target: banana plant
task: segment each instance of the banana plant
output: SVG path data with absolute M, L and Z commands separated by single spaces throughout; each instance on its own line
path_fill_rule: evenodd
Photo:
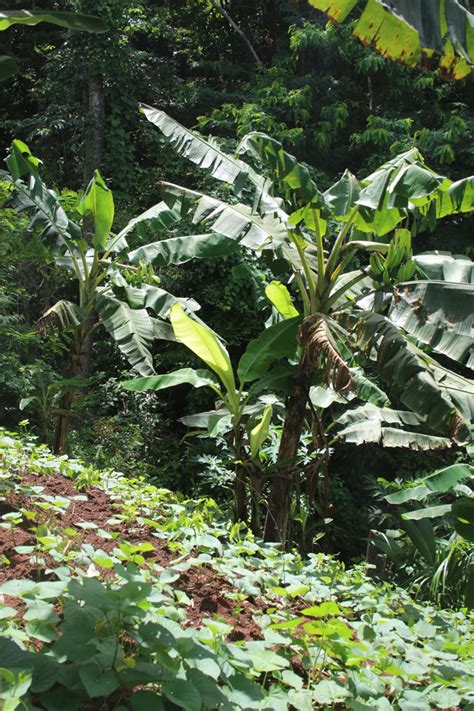
M 98 327 L 104 327 L 135 371 L 142 375 L 154 374 L 152 344 L 156 338 L 165 339 L 172 337 L 171 328 L 165 319 L 173 303 L 182 303 L 186 310 L 195 311 L 200 307 L 193 299 L 177 298 L 158 286 L 159 282 L 152 269 L 135 264 L 134 251 L 129 250 L 126 236 L 144 222 L 154 226 L 168 228 L 179 216 L 169 211 L 156 218 L 153 208 L 134 218 L 117 235 L 112 232 L 114 217 L 114 202 L 112 193 L 97 170 L 76 207 L 78 221 L 74 221 L 66 214 L 56 193 L 46 187 L 39 173 L 40 162 L 21 141 L 14 141 L 6 162 L 10 173 L 2 172 L 2 176 L 14 185 L 14 204 L 17 210 L 32 214 L 32 228 L 38 228 L 58 267 L 71 271 L 77 283 L 78 293 L 77 303 L 62 299 L 48 309 L 35 325 L 42 333 L 53 327 L 68 334 L 70 346 L 67 378 L 85 379 L 89 376 L 93 337 Z M 56 431 L 55 452 L 65 452 L 72 406 L 77 392 L 70 388 L 62 400 Z M 162 263 L 180 262 L 179 252 L 171 239 L 162 241 Z
M 235 496 L 235 517 L 237 521 L 248 522 L 248 491 L 250 490 L 252 509 L 252 528 L 259 533 L 260 486 L 262 481 L 258 474 L 258 453 L 268 436 L 274 405 L 278 404 L 278 398 L 272 392 L 278 379 L 288 379 L 290 370 L 277 371 L 277 380 L 270 369 L 274 361 L 293 356 L 296 349 L 296 333 L 301 320 L 299 316 L 277 323 L 267 329 L 249 344 L 234 371 L 229 354 L 221 340 L 208 327 L 186 314 L 180 303 L 171 307 L 169 316 L 176 340 L 182 343 L 206 365 L 207 369 L 184 368 L 167 374 L 131 379 L 122 383 L 124 388 L 135 392 L 156 391 L 183 384 L 189 384 L 196 388 L 206 387 L 211 389 L 218 398 L 218 406 L 214 411 L 199 413 L 184 419 L 185 424 L 200 428 L 205 427 L 211 436 L 224 438 L 232 450 L 235 464 L 234 492 Z
M 446 603 L 445 597 L 459 589 L 460 602 L 472 608 L 474 604 L 474 558 L 471 544 L 474 539 L 474 498 L 472 494 L 472 484 L 474 480 L 474 467 L 467 464 L 456 463 L 412 481 L 396 482 L 391 483 L 381 480 L 382 484 L 392 490 L 383 497 L 392 507 L 396 526 L 400 527 L 404 535 L 390 527 L 385 531 L 373 531 L 373 542 L 392 562 L 398 570 L 411 569 L 411 584 L 427 587 L 433 598 L 439 602 Z M 451 532 L 448 545 L 445 539 L 436 537 L 437 524 Z M 408 549 L 402 545 L 405 540 L 412 542 Z
M 26 10 L 5 10 L 0 13 L 0 31 L 3 31 L 16 24 L 33 26 L 43 22 L 56 25 L 64 28 L 95 33 L 102 33 L 108 30 L 107 25 L 99 18 L 93 16 L 69 12 L 60 11 Z M 0 55 L 0 81 L 3 81 L 18 72 L 18 66 L 15 60 L 11 56 L 5 55 Z
M 404 0 L 392 0 L 388 3 L 381 0 L 309 0 L 309 4 L 327 14 L 331 21 L 338 23 L 354 18 L 353 35 L 366 45 L 373 45 L 383 56 L 410 66 L 433 67 L 437 58 L 441 77 L 453 79 L 461 79 L 471 74 L 474 62 L 473 42 L 474 38 L 474 15 L 458 0 L 424 0 L 415 3 Z
M 369 364 L 377 369 L 380 380 L 396 402 L 419 418 L 415 434 L 421 431 L 426 437 L 404 436 L 405 422 L 398 420 L 397 446 L 438 447 L 440 435 L 449 444 L 461 445 L 469 440 L 474 398 L 472 386 L 466 387 L 466 379 L 447 369 L 434 357 L 438 352 L 469 365 L 473 342 L 471 329 L 474 300 L 473 284 L 425 279 L 413 280 L 417 263 L 412 254 L 411 238 L 448 215 L 472 212 L 474 205 L 474 179 L 470 177 L 454 182 L 430 169 L 416 149 L 399 154 L 360 181 L 347 170 L 333 186 L 323 192 L 319 189 L 307 167 L 285 151 L 279 142 L 264 134 L 253 132 L 243 138 L 234 156 L 226 155 L 212 138 L 208 142 L 157 109 L 143 105 L 142 110 L 148 120 L 155 125 L 178 152 L 234 189 L 234 198 L 227 201 L 165 182 L 161 184 L 164 205 L 205 228 L 223 246 L 231 239 L 238 248 L 258 255 L 287 280 L 297 297 L 296 307 L 285 298 L 280 313 L 283 319 L 295 310 L 303 317 L 297 336 L 300 349 L 299 365 L 288 398 L 279 455 L 279 461 L 294 461 L 310 401 L 309 391 L 314 380 L 340 393 L 348 393 L 357 386 L 350 368 Z M 265 533 L 266 539 L 285 541 L 295 473 L 291 467 L 272 480 Z M 153 249 L 141 251 L 142 260 L 154 264 Z M 440 332 L 450 332 L 450 348 L 440 336 Z M 463 349 L 452 346 L 457 337 L 463 336 Z M 389 439 L 380 427 L 380 445 Z M 433 322 L 433 338 L 427 335 Z M 353 268 L 358 262 L 367 266 Z

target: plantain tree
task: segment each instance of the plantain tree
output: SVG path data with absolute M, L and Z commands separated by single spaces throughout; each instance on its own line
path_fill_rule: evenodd
M 142 111 L 180 153 L 234 190 L 227 201 L 168 183 L 161 183 L 163 202 L 170 209 L 204 226 L 214 249 L 220 244 L 257 253 L 285 279 L 298 298 L 294 305 L 282 289 L 274 291 L 274 304 L 282 319 L 298 312 L 303 320 L 296 336 L 299 348 L 298 365 L 288 397 L 279 454 L 281 469 L 272 479 L 265 530 L 266 539 L 286 541 L 291 494 L 295 481 L 294 461 L 307 414 L 315 421 L 319 415 L 311 405 L 310 388 L 317 383 L 341 396 L 357 387 L 353 369 L 361 365 L 377 372 L 377 377 L 401 409 L 379 408 L 376 427 L 365 427 L 365 415 L 357 412 L 344 428 L 350 441 L 376 441 L 386 446 L 411 446 L 419 449 L 462 444 L 469 440 L 474 390 L 469 380 L 445 367 L 450 359 L 464 368 L 472 367 L 472 321 L 474 286 L 469 282 L 460 283 L 453 268 L 443 271 L 444 279 L 435 279 L 425 265 L 431 260 L 451 263 L 449 255 L 412 256 L 411 237 L 444 217 L 473 210 L 474 178 L 452 181 L 428 168 L 417 149 L 398 155 L 360 181 L 347 170 L 335 184 L 324 192 L 319 189 L 306 166 L 284 151 L 280 143 L 262 133 L 252 133 L 243 138 L 235 156 L 225 155 L 213 139 L 207 141 L 160 111 L 144 105 Z M 155 246 L 143 247 L 140 258 L 153 264 Z M 315 422 L 316 449 L 321 449 L 324 435 Z
M 252 506 L 252 527 L 255 533 L 260 533 L 260 505 L 262 478 L 259 463 L 258 454 L 268 435 L 274 407 L 281 407 L 282 403 L 273 391 L 289 378 L 287 371 L 267 373 L 274 361 L 294 355 L 296 348 L 296 331 L 302 319 L 295 317 L 272 325 L 250 343 L 234 370 L 227 350 L 221 340 L 207 327 L 197 322 L 184 311 L 180 304 L 175 304 L 170 311 L 170 319 L 176 339 L 192 351 L 206 365 L 207 369 L 184 368 L 167 374 L 132 379 L 123 383 L 124 388 L 137 392 L 156 391 L 186 383 L 196 388 L 209 387 L 218 398 L 218 405 L 214 411 L 198 413 L 182 419 L 184 423 L 196 429 L 204 428 L 210 436 L 218 438 L 223 437 L 233 453 L 235 469 L 234 487 L 236 520 L 247 522 L 249 517 L 249 492 Z
M 146 376 L 154 374 L 152 343 L 157 338 L 174 338 L 166 318 L 172 304 L 181 303 L 187 311 L 196 311 L 200 306 L 191 299 L 179 299 L 158 286 L 159 280 L 149 268 L 143 269 L 140 264 L 140 250 L 130 250 L 125 236 L 145 223 L 156 229 L 168 228 L 181 217 L 162 203 L 133 218 L 119 233 L 113 233 L 114 211 L 113 195 L 97 171 L 76 206 L 77 221 L 66 214 L 56 193 L 45 185 L 39 172 L 40 162 L 21 141 L 14 141 L 6 161 L 10 173 L 2 172 L 2 176 L 13 185 L 13 203 L 17 210 L 32 214 L 31 227 L 39 230 L 58 267 L 67 269 L 73 274 L 77 284 L 78 298 L 76 302 L 62 299 L 48 309 L 36 324 L 38 329 L 43 332 L 53 327 L 66 333 L 69 346 L 68 380 L 81 383 L 89 377 L 92 342 L 96 330 L 103 327 L 113 339 L 136 373 Z M 56 429 L 55 452 L 62 452 L 66 449 L 71 410 L 77 389 L 70 387 L 63 397 Z M 161 264 L 181 263 L 184 259 L 182 251 L 173 239 L 161 241 L 159 248 L 155 246 L 155 255 Z M 199 242 L 199 235 L 188 239 Z
M 372 45 L 384 56 L 412 67 L 417 66 L 422 68 L 438 66 L 441 78 L 460 79 L 472 74 L 474 62 L 474 15 L 469 11 L 467 3 L 457 0 L 392 0 L 388 2 L 381 0 L 309 0 L 309 4 L 327 14 L 331 21 L 338 23 L 354 19 L 353 34 L 366 45 Z

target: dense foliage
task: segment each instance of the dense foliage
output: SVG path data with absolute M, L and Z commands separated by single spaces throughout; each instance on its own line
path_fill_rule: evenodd
M 473 16 L 464 0 L 381 3 L 373 0 L 45 0 L 39 8 L 0 10 L 0 228 L 0 604 L 0 708 L 209 709 L 394 709 L 469 708 L 474 703 L 470 611 L 474 608 L 473 359 L 474 271 L 470 238 L 474 210 L 473 145 Z

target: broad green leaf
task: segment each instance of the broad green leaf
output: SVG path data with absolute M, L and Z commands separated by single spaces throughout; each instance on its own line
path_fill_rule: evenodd
M 185 711 L 201 711 L 202 707 L 202 701 L 199 692 L 195 686 L 188 681 L 183 679 L 176 678 L 165 682 L 162 687 L 163 694 L 172 702 Z
M 79 676 L 90 698 L 109 696 L 118 688 L 120 682 L 117 673 L 112 670 L 102 670 L 98 664 L 94 663 L 89 663 L 79 668 Z
M 284 243 L 287 238 L 287 232 L 285 224 L 271 212 L 262 217 L 253 209 L 242 203 L 229 204 L 219 199 L 169 183 L 162 182 L 161 186 L 164 198 L 170 209 L 182 211 L 182 205 L 193 203 L 194 207 L 193 224 L 200 224 L 209 225 L 212 231 L 235 240 L 242 246 L 258 251 L 265 247 L 275 247 Z
M 229 410 L 224 407 L 222 409 L 197 413 L 183 417 L 178 420 L 188 427 L 202 429 L 200 428 L 207 429 L 209 433 L 221 430 L 221 419 L 222 421 L 222 426 L 226 428 L 231 425 L 231 416 Z
M 285 285 L 278 281 L 272 281 L 265 289 L 265 293 L 270 301 L 277 310 L 285 319 L 289 319 L 298 316 L 299 314 L 298 310 L 294 307 L 290 293 Z
M 431 492 L 442 493 L 449 491 L 460 482 L 473 477 L 474 471 L 474 467 L 464 464 L 455 464 L 439 470 L 422 480 L 424 484 Z
M 361 181 L 361 189 L 357 204 L 372 210 L 382 209 L 384 206 L 389 210 L 388 203 L 389 189 L 392 181 L 397 179 L 397 176 L 409 166 L 422 161 L 422 157 L 417 149 L 412 149 L 396 156 L 380 166 L 372 173 Z M 408 203 L 406 196 L 402 203 L 405 207 Z
M 166 202 L 161 201 L 133 219 L 114 237 L 110 241 L 108 245 L 109 251 L 120 251 L 127 248 L 126 236 L 140 225 L 145 224 L 154 230 L 167 230 L 187 215 L 192 206 L 192 202 L 188 201 L 183 201 L 175 207 L 177 209 L 171 209 Z
M 241 384 L 261 378 L 267 371 L 275 360 L 294 354 L 297 346 L 296 337 L 297 331 L 301 321 L 301 317 L 294 317 L 274 325 L 267 329 L 259 336 L 250 342 L 245 352 L 239 361 L 237 373 Z
M 273 409 L 271 405 L 267 405 L 264 410 L 261 420 L 250 430 L 249 436 L 252 459 L 257 459 L 258 451 L 268 436 Z
M 279 141 L 263 133 L 257 132 L 251 132 L 243 138 L 237 149 L 238 154 L 247 153 L 263 162 L 263 164 L 271 169 L 279 181 L 285 186 L 290 189 L 293 196 L 307 202 L 313 201 L 315 205 L 324 204 L 324 199 L 310 173 L 307 167 L 299 162 L 294 156 L 286 152 Z
M 228 701 L 215 681 L 220 675 L 220 668 L 212 658 L 198 660 L 196 668 L 189 669 L 186 673 L 186 677 L 198 691 L 202 700 L 203 708 L 213 709 L 226 708 Z
M 333 388 L 320 386 L 311 386 L 309 392 L 311 403 L 316 407 L 324 409 L 328 408 L 335 402 L 345 403 L 346 399 L 337 392 Z
M 416 521 L 427 518 L 431 519 L 442 516 L 446 514 L 451 511 L 451 505 L 450 504 L 446 505 L 442 505 L 432 506 L 421 509 L 419 509 L 402 514 L 402 518 L 406 520 L 416 520 Z
M 235 192 L 239 193 L 247 178 L 249 170 L 245 163 L 227 155 L 219 147 L 216 141 L 211 139 L 207 141 L 196 133 L 187 129 L 161 110 L 149 106 L 141 103 L 141 110 L 147 119 L 157 127 L 166 137 L 178 153 L 202 168 L 206 169 L 214 178 L 234 185 Z
M 203 370 L 194 370 L 190 368 L 185 368 L 167 374 L 138 378 L 122 382 L 121 385 L 127 390 L 137 392 L 142 392 L 150 390 L 156 391 L 183 384 L 191 384 L 194 388 L 205 387 L 210 387 L 215 391 L 219 384 L 211 372 Z
M 435 281 L 406 282 L 397 286 L 389 313 L 389 318 L 393 323 L 436 352 L 440 353 L 469 367 L 474 368 L 474 358 L 473 317 L 474 311 L 474 285 Z
M 232 644 L 231 649 L 233 655 L 237 660 L 241 660 L 249 668 L 261 673 L 276 671 L 289 666 L 288 660 L 283 656 L 269 649 L 268 646 L 257 641 L 251 641 L 246 644 L 245 648 Z
M 438 383 L 449 396 L 464 418 L 468 421 L 474 421 L 474 384 L 472 380 L 450 370 L 431 359 L 425 354 L 425 356 L 429 362 L 430 368 L 433 375 Z
M 5 161 L 11 174 L 11 178 L 5 173 L 5 179 L 14 181 L 15 188 L 13 206 L 19 212 L 26 212 L 32 215 L 32 224 L 43 228 L 42 236 L 54 254 L 64 254 L 64 246 L 66 246 L 70 253 L 77 253 L 75 243 L 83 238 L 81 228 L 68 217 L 55 192 L 49 189 L 42 180 L 38 170 L 41 161 L 32 155 L 28 147 L 21 141 L 16 140 L 12 142 L 10 152 Z M 24 182 L 19 179 L 27 176 L 29 178 Z
M 366 312 L 357 317 L 357 327 L 360 344 L 370 356 L 375 348 L 377 368 L 383 381 L 397 392 L 400 401 L 420 417 L 426 419 L 426 424 L 435 431 L 450 435 L 454 441 L 461 442 L 468 441 L 470 437 L 469 428 L 463 414 L 450 396 L 449 389 L 444 387 L 435 377 L 437 374 L 428 358 L 405 339 L 398 329 L 390 321 L 380 314 Z
M 451 441 L 446 438 L 406 429 L 409 427 L 420 427 L 424 422 L 413 412 L 394 410 L 386 407 L 380 408 L 369 403 L 346 411 L 335 419 L 337 423 L 344 425 L 343 429 L 338 431 L 338 436 L 348 442 L 355 444 L 360 444 L 372 442 L 381 444 L 385 447 L 402 447 L 417 450 L 442 449 L 451 447 Z M 386 426 L 385 423 L 397 426 Z
M 0 639 L 0 668 L 16 668 L 18 669 L 24 667 L 24 664 L 26 653 L 17 643 L 3 636 Z
M 304 608 L 300 611 L 302 615 L 310 617 L 318 618 L 325 617 L 331 615 L 340 615 L 342 611 L 338 604 L 334 601 L 327 601 L 318 605 L 312 606 L 308 608 Z
M 450 709 L 460 707 L 462 700 L 462 695 L 455 690 L 448 688 L 440 687 L 431 691 L 428 697 L 429 701 L 437 708 L 442 709 Z
M 324 200 L 330 211 L 332 217 L 339 220 L 344 220 L 348 215 L 353 207 L 359 196 L 360 188 L 359 184 L 356 178 L 350 171 L 346 170 L 341 178 L 324 193 Z
M 154 339 L 154 333 L 153 322 L 146 309 L 132 309 L 125 303 L 113 297 L 101 294 L 97 296 L 96 301 L 97 310 L 104 326 L 108 332 L 116 342 L 119 348 L 133 367 L 143 376 L 154 374 L 153 359 L 150 349 Z
M 330 706 L 330 707 L 343 702 L 352 694 L 347 687 L 332 680 L 323 680 L 316 684 L 313 689 L 313 700 L 324 707 Z
M 182 264 L 194 258 L 207 258 L 230 255 L 238 249 L 238 243 L 233 239 L 213 232 L 208 234 L 186 236 L 167 239 L 141 246 L 129 254 L 129 258 L 132 263 L 151 263 L 157 266 L 166 266 L 172 264 Z
M 385 392 L 374 382 L 364 374 L 362 368 L 351 368 L 350 370 L 352 379 L 354 383 L 355 389 L 358 399 L 377 406 L 387 406 L 389 403 L 389 399 Z
M 98 17 L 70 12 L 55 11 L 53 12 L 46 12 L 42 10 L 12 10 L 0 12 L 0 31 L 6 30 L 11 26 L 15 24 L 19 24 L 32 26 L 42 22 L 53 24 L 70 29 L 99 33 L 105 32 L 110 28 Z
M 127 286 L 114 286 L 113 290 L 115 295 L 128 304 L 131 308 L 136 309 L 144 308 L 151 309 L 161 318 L 165 318 L 169 316 L 169 312 L 172 306 L 177 303 L 181 304 L 184 309 L 189 312 L 194 312 L 200 310 L 200 305 L 192 299 L 176 297 L 167 291 L 159 287 L 145 284 L 140 287 Z
M 429 2 L 417 3 L 404 0 L 393 0 L 389 3 L 381 2 L 377 0 L 309 0 L 310 4 L 328 14 L 331 19 L 339 23 L 344 21 L 356 6 L 362 11 L 353 27 L 353 34 L 366 45 L 372 44 L 383 56 L 410 66 L 432 66 L 436 55 L 442 76 L 457 79 L 463 78 L 471 73 L 474 60 L 474 51 L 473 47 L 474 31 L 472 14 L 457 0 L 433 0 Z
M 402 504 L 413 500 L 418 501 L 427 497 L 432 492 L 423 484 L 419 484 L 421 485 L 409 487 L 393 493 L 384 497 L 387 502 L 391 504 Z
M 472 211 L 474 207 L 474 176 L 469 176 L 450 184 L 448 188 L 442 192 L 439 192 L 434 203 L 434 212 L 437 219 L 453 214 L 468 212 Z
M 286 394 L 290 388 L 296 374 L 296 366 L 287 363 L 277 365 L 256 381 L 255 380 L 248 391 L 253 395 L 257 395 L 265 391 L 269 392 L 282 393 Z
M 436 251 L 420 253 L 413 258 L 422 277 L 434 281 L 442 281 L 453 282 L 457 284 L 467 283 L 468 284 L 474 282 L 474 263 L 470 258 L 462 255 L 453 255 L 448 252 Z
M 452 443 L 449 438 L 437 436 L 420 432 L 409 432 L 391 427 L 382 427 L 382 443 L 384 447 L 407 447 L 411 449 L 420 451 L 427 450 L 446 449 L 451 447 Z
M 227 351 L 210 330 L 202 325 L 197 323 L 187 315 L 179 304 L 174 304 L 170 311 L 170 320 L 177 339 L 185 345 L 207 364 L 218 376 L 224 385 L 230 398 L 235 406 L 236 403 L 236 391 L 233 370 Z
M 372 404 L 368 403 L 362 406 L 357 406 L 356 408 L 347 410 L 337 418 L 337 422 L 344 425 L 351 423 L 355 423 L 376 421 L 403 426 L 407 425 L 412 426 L 419 426 L 421 422 L 420 418 L 412 412 L 397 410 L 386 407 L 378 407 Z
M 413 163 L 404 166 L 396 172 L 390 181 L 388 188 L 390 194 L 388 207 L 397 207 L 400 203 L 400 198 L 404 198 L 419 204 L 419 200 L 432 194 L 436 189 L 442 185 L 445 179 L 441 176 L 436 174 L 432 171 L 417 163 Z
M 269 191 L 271 187 L 270 182 L 265 176 L 261 176 L 242 160 L 224 153 L 215 139 L 210 137 L 206 140 L 198 134 L 186 128 L 162 111 L 142 104 L 141 108 L 147 119 L 159 128 L 178 153 L 188 159 L 199 167 L 207 169 L 214 178 L 231 184 L 235 193 L 239 195 L 245 185 L 252 185 L 255 190 L 254 197 L 254 211 L 262 215 L 276 215 L 281 219 L 286 220 L 286 214 L 280 207 L 281 200 L 274 197 Z
M 42 600 L 55 599 L 64 593 L 68 583 L 63 581 L 37 582 L 24 579 L 13 579 L 3 582 L 0 586 L 0 594 L 29 598 L 34 598 L 37 600 Z
M 103 180 L 98 170 L 96 170 L 93 177 L 79 203 L 77 210 L 83 216 L 90 214 L 93 216 L 95 235 L 93 240 L 93 244 L 96 249 L 104 252 L 114 219 L 114 202 L 112 193 Z
M 452 505 L 452 512 L 455 517 L 455 527 L 457 532 L 466 539 L 474 543 L 474 498 L 467 497 L 463 497 L 456 500 Z
M 370 175 L 361 181 L 362 188 L 357 203 L 359 208 L 354 225 L 361 231 L 383 236 L 393 229 L 411 213 L 417 214 L 429 224 L 431 220 L 452 214 L 474 210 L 474 178 L 467 178 L 455 185 L 447 178 L 434 172 L 425 165 L 423 158 L 417 149 L 412 149 L 386 162 Z
M 421 555 L 432 564 L 435 563 L 437 555 L 437 545 L 431 521 L 426 518 L 419 520 L 406 520 L 404 517 L 401 522 L 401 527 L 407 534 Z
M 173 329 L 169 323 L 163 320 L 155 318 L 152 318 L 153 326 L 154 338 L 158 340 L 176 341 Z

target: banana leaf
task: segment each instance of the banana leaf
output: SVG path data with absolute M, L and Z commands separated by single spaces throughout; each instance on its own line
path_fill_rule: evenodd
M 120 350 L 135 370 L 141 375 L 146 376 L 154 374 L 153 360 L 151 352 L 151 348 L 154 338 L 154 331 L 153 322 L 146 309 L 133 309 L 126 303 L 108 295 L 99 294 L 95 301 L 97 310 L 104 326 L 116 342 Z
M 249 168 L 241 161 L 229 156 L 222 151 L 215 140 L 211 139 L 206 140 L 194 132 L 187 129 L 164 112 L 145 104 L 141 104 L 141 110 L 147 119 L 157 127 L 165 136 L 177 152 L 201 168 L 205 169 L 216 179 L 233 185 L 235 192 L 239 194 L 247 179 Z
M 474 369 L 474 341 L 473 337 L 474 299 L 474 284 L 461 284 L 446 282 L 423 281 L 397 284 L 389 313 L 390 321 L 414 337 L 418 342 L 429 346 L 433 350 Z
M 436 59 L 442 77 L 460 79 L 471 74 L 474 61 L 474 20 L 472 14 L 456 0 L 393 0 L 389 3 L 381 0 L 308 0 L 312 6 L 326 13 L 335 22 L 340 23 L 345 21 L 356 7 L 362 11 L 353 28 L 353 34 L 366 45 L 372 44 L 383 56 L 410 66 L 433 67 Z
M 448 386 L 440 384 L 435 378 L 435 372 L 429 359 L 403 336 L 399 329 L 381 314 L 362 312 L 356 318 L 359 345 L 364 348 L 368 356 L 374 358 L 381 378 L 393 391 L 404 405 L 426 421 L 426 425 L 435 433 L 448 433 L 456 443 L 466 443 L 470 438 L 470 429 L 462 411 L 457 407 Z

